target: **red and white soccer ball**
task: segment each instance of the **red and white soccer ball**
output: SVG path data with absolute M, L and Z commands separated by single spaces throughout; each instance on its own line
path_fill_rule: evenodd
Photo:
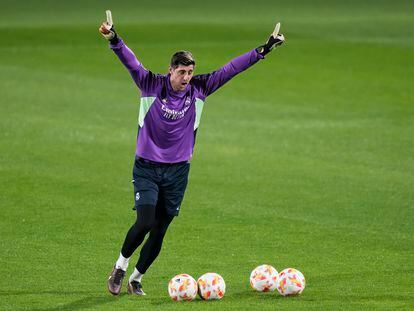
M 304 289 L 306 284 L 304 275 L 298 270 L 293 268 L 287 268 L 280 272 L 277 282 L 277 288 L 279 293 L 284 296 L 297 295 L 301 294 Z
M 250 279 L 250 284 L 252 288 L 260 292 L 272 291 L 276 290 L 278 276 L 278 272 L 274 267 L 270 265 L 265 264 L 257 267 L 251 272 Z
M 198 286 L 198 293 L 200 297 L 204 300 L 216 300 L 221 299 L 224 295 L 226 286 L 223 278 L 219 274 L 215 273 L 206 273 L 199 278 L 197 282 Z
M 198 287 L 196 282 L 194 278 L 187 274 L 178 274 L 169 281 L 168 287 L 168 291 L 171 298 L 175 301 L 189 301 L 193 300 L 196 296 Z

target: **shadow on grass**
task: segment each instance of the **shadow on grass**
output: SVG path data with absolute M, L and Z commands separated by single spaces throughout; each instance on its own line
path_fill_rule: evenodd
M 339 301 L 347 301 L 359 303 L 363 303 L 368 301 L 385 302 L 395 301 L 396 302 L 407 301 L 409 295 L 399 294 L 371 294 L 373 293 L 365 294 L 347 294 L 327 296 L 328 295 L 309 295 L 306 293 L 301 295 L 293 296 L 283 296 L 276 292 L 269 292 L 263 293 L 251 291 L 242 291 L 238 292 L 233 292 L 232 294 L 224 296 L 228 299 L 251 301 L 264 301 L 271 300 L 281 302 L 285 301 L 310 302 L 316 302 Z
M 43 311 L 66 310 L 80 310 L 98 306 L 99 305 L 107 304 L 108 303 L 115 302 L 114 297 L 112 297 L 105 295 L 102 295 L 98 296 L 90 296 L 79 299 L 72 302 L 68 303 L 55 307 L 40 309 L 34 309 L 34 311 L 38 311 L 42 310 Z
M 42 291 L 24 290 L 9 290 L 5 291 L 0 291 L 0 297 L 3 296 L 10 296 L 31 295 L 58 295 L 62 296 L 71 295 L 80 295 L 97 294 L 97 295 L 101 292 L 81 291 L 69 291 L 47 290 Z
M 6 291 L 8 292 L 1 291 L 0 296 L 8 296 L 31 295 L 47 295 L 64 296 L 69 297 L 72 295 L 88 295 L 84 297 L 71 302 L 59 304 L 58 306 L 47 307 L 43 308 L 35 308 L 31 310 L 36 311 L 43 311 L 66 310 L 80 310 L 98 306 L 118 301 L 120 296 L 121 297 L 128 295 L 125 293 L 117 297 L 111 295 L 106 293 L 105 294 L 96 292 L 80 291 L 71 291 L 69 292 L 57 291 Z
M 238 292 L 234 292 L 230 294 L 225 294 L 223 300 L 212 300 L 207 302 L 203 300 L 198 296 L 191 302 L 185 301 L 177 302 L 180 304 L 187 305 L 185 304 L 191 303 L 192 305 L 201 303 L 202 304 L 218 304 L 216 305 L 219 309 L 221 303 L 226 303 L 231 301 L 235 301 L 240 302 L 241 299 L 251 302 L 267 300 L 282 300 L 287 298 L 281 296 L 274 293 L 258 293 L 251 291 L 242 291 Z M 165 305 L 169 304 L 173 305 L 177 305 L 177 303 L 168 297 L 163 297 L 149 298 L 148 296 L 147 300 L 153 305 Z
M 213 301 L 209 301 L 208 304 L 214 304 L 219 310 L 222 303 L 227 303 L 244 301 L 247 306 L 260 304 L 261 302 L 272 301 L 277 304 L 287 300 L 298 303 L 313 302 L 341 301 L 341 298 L 356 303 L 366 303 L 371 301 L 384 302 L 398 301 L 407 303 L 407 295 L 371 295 L 367 296 L 361 295 L 350 295 L 326 297 L 327 296 L 317 298 L 313 296 L 304 295 L 288 297 L 283 297 L 277 293 L 272 292 L 262 293 L 247 290 L 245 291 L 232 292 L 231 294 L 226 294 L 223 300 Z M 0 296 L 39 295 L 52 295 L 69 297 L 72 295 L 81 295 L 85 297 L 70 302 L 48 307 L 31 309 L 35 311 L 76 310 L 81 310 L 113 303 L 117 303 L 121 299 L 127 298 L 129 295 L 123 293 L 117 297 L 112 296 L 107 293 L 84 291 L 72 291 L 68 292 L 56 291 L 0 291 Z M 150 304 L 154 306 L 164 306 L 173 305 L 177 306 L 177 302 L 171 300 L 168 296 L 164 297 L 152 297 L 146 296 L 142 301 Z M 196 310 L 198 304 L 205 304 L 207 302 L 198 297 L 191 302 L 179 302 L 184 305 L 191 304 Z

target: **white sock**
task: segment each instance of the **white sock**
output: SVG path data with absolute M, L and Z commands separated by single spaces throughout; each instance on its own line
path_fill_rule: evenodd
M 126 271 L 128 267 L 129 259 L 130 258 L 125 258 L 120 252 L 120 255 L 115 265 L 117 269 L 123 269 L 121 270 Z
M 131 275 L 129 279 L 130 284 L 133 281 L 141 282 L 142 278 L 144 274 L 142 274 L 135 268 L 134 267 L 134 271 Z

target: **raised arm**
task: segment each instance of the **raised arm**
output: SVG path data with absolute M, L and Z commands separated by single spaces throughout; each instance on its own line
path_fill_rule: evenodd
M 132 50 L 128 48 L 121 38 L 118 36 L 112 23 L 112 16 L 110 12 L 111 11 L 107 11 L 107 21 L 102 23 L 98 31 L 110 42 L 110 47 L 118 57 L 123 64 L 129 72 L 131 76 L 136 84 L 143 92 L 150 91 L 156 79 L 156 75 L 146 69 L 138 60 Z
M 256 63 L 277 46 L 282 44 L 285 40 L 284 35 L 279 34 L 280 22 L 276 26 L 274 31 L 265 44 L 242 55 L 235 58 L 218 70 L 211 73 L 194 77 L 201 85 L 204 90 L 204 95 L 207 96 L 211 94 L 235 76 Z
M 219 69 L 209 74 L 200 75 L 192 78 L 200 81 L 204 89 L 204 95 L 208 96 L 214 92 L 223 85 L 230 80 L 236 75 L 242 72 L 263 58 L 256 50 L 253 50 L 235 58 L 225 65 Z
M 156 80 L 156 75 L 151 72 L 144 67 L 138 60 L 132 50 L 128 48 L 125 44 L 122 39 L 119 39 L 118 43 L 115 44 L 111 43 L 110 47 L 118 57 L 123 64 L 129 72 L 134 81 L 139 88 L 143 91 L 148 91 Z

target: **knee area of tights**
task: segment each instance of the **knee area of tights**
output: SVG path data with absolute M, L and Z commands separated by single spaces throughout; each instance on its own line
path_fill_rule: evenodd
M 146 229 L 150 229 L 154 226 L 155 220 L 155 209 L 156 207 L 152 205 L 144 205 L 137 208 L 137 214 L 136 225 L 141 227 L 145 227 Z

